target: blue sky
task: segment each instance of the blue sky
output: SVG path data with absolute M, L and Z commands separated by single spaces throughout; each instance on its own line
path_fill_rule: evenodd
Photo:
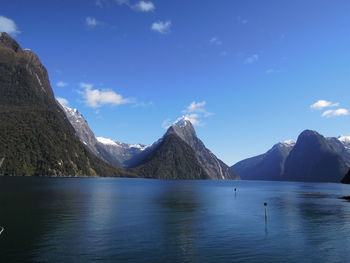
M 0 15 L 0 29 L 11 33 L 23 48 L 29 48 L 36 52 L 48 70 L 52 86 L 56 96 L 67 100 L 70 107 L 77 108 L 86 118 L 95 135 L 114 139 L 122 142 L 150 144 L 163 135 L 165 126 L 184 114 L 195 118 L 197 133 L 209 149 L 229 165 L 248 157 L 265 152 L 276 142 L 296 138 L 303 129 L 314 129 L 326 136 L 350 135 L 350 49 L 350 2 L 346 0 L 331 1 L 321 0 L 270 1 L 266 0 L 218 1 L 210 0 L 144 1 L 102 0 L 66 1 L 62 0 L 38 1 L 2 0 Z

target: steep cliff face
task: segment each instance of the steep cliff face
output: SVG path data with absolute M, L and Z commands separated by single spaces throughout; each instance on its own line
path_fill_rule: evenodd
M 143 177 L 163 179 L 210 179 L 209 175 L 206 172 L 197 159 L 194 150 L 179 137 L 175 134 L 167 134 L 155 149 L 143 160 L 142 164 L 132 170 Z
M 96 138 L 94 134 L 91 130 L 87 122 L 83 116 L 78 110 L 62 105 L 62 108 L 69 121 L 74 128 L 77 136 L 80 140 L 89 150 L 92 153 L 103 160 L 111 164 L 126 168 L 133 167 L 137 166 L 146 155 L 153 149 L 157 142 L 152 145 L 132 144 L 122 143 L 111 139 L 100 137 Z
M 211 179 L 240 179 L 239 175 L 234 171 L 215 156 L 210 150 L 206 148 L 204 144 L 197 136 L 193 126 L 189 120 L 184 117 L 178 121 L 171 126 L 168 130 L 166 134 L 175 134 L 188 144 L 194 151 L 199 162 L 206 172 Z
M 0 175 L 24 175 L 29 176 L 33 175 L 48 176 L 133 176 L 133 174 L 107 164 L 88 152 L 76 137 L 74 129 L 66 118 L 62 109 L 57 103 L 51 88 L 47 72 L 36 54 L 29 50 L 22 50 L 16 41 L 5 33 L 1 33 L 0 40 L 0 155 L 2 162 L 0 169 Z
M 348 170 L 348 167 L 344 158 L 340 155 L 328 144 L 327 139 L 315 131 L 305 130 L 299 136 L 296 144 L 288 156 L 285 163 L 285 168 L 284 179 L 291 181 L 329 182 L 340 182 Z

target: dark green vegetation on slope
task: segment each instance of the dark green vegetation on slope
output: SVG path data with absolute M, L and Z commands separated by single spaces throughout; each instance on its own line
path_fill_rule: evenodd
M 169 134 L 164 136 L 162 141 L 143 161 L 141 165 L 134 169 L 140 176 L 163 179 L 209 179 L 209 177 L 197 160 L 194 150 L 185 142 L 181 138 L 174 134 Z
M 4 32 L 0 37 L 0 158 L 0 163 L 3 159 L 0 169 L 0 175 L 53 176 L 133 176 L 133 174 L 105 163 L 90 153 L 85 148 L 76 138 L 74 130 L 55 100 L 49 81 L 47 72 L 37 56 L 29 50 L 22 50 L 18 44 Z

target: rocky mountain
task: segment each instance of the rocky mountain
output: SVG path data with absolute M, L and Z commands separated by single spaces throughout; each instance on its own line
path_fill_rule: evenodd
M 199 163 L 203 168 L 210 179 L 240 179 L 239 175 L 232 169 L 225 164 L 220 160 L 208 149 L 207 149 L 203 143 L 197 136 L 193 126 L 190 121 L 190 120 L 185 117 L 183 117 L 180 119 L 170 127 L 168 129 L 165 136 L 175 134 L 190 146 L 194 151 L 197 159 Z
M 335 182 L 339 182 L 345 174 L 350 164 L 350 156 L 346 146 L 347 141 L 345 137 L 333 138 L 335 137 L 326 138 L 314 131 L 306 130 L 300 134 L 296 143 L 293 141 L 288 141 L 274 145 L 267 153 L 243 160 L 235 164 L 232 168 L 239 173 L 242 179 L 251 180 L 303 181 Z
M 169 128 L 164 136 L 156 142 L 151 145 L 146 146 L 141 144 L 128 144 L 101 137 L 96 138 L 82 115 L 76 110 L 62 105 L 68 119 L 73 126 L 81 142 L 93 153 L 107 162 L 129 168 L 134 172 L 143 177 L 169 179 L 239 179 L 239 176 L 207 149 L 202 142 L 198 139 L 195 131 L 190 121 L 184 118 L 178 121 Z
M 190 146 L 174 133 L 166 134 L 159 144 L 142 162 L 143 163 L 133 170 L 142 177 L 146 177 L 162 179 L 211 179 L 203 167 L 199 162 L 195 152 Z
M 338 140 L 343 144 L 347 151 L 350 151 L 350 136 L 341 136 L 337 138 L 339 139 Z
M 29 50 L 23 50 L 15 40 L 5 33 L 1 33 L 0 38 L 0 144 L 0 175 L 51 176 L 136 176 L 131 172 L 109 165 L 93 155 L 84 147 L 76 137 L 74 129 L 66 118 L 62 109 L 57 103 L 50 85 L 47 71 L 36 54 Z
M 278 181 L 283 180 L 284 168 L 284 164 L 287 157 L 295 145 L 295 141 L 289 140 L 290 141 L 281 142 L 274 145 L 270 150 L 263 154 L 243 160 L 239 162 L 231 167 L 240 175 L 242 179 L 247 180 L 274 180 Z
M 150 151 L 154 147 L 156 143 L 152 145 L 132 144 L 122 143 L 114 140 L 101 137 L 96 138 L 94 134 L 91 130 L 87 122 L 81 113 L 77 109 L 73 109 L 69 107 L 61 105 L 69 121 L 74 128 L 77 136 L 80 140 L 90 151 L 92 153 L 107 162 L 111 164 L 127 168 L 137 166 L 140 162 Z
M 344 158 L 344 159 L 349 167 L 350 165 L 350 151 L 347 145 L 347 142 L 342 140 L 341 137 L 336 138 L 334 137 L 328 137 L 330 138 L 326 138 L 329 145 L 332 149 L 334 151 Z
M 285 172 L 283 176 L 285 180 L 292 181 L 328 182 L 340 182 L 349 169 L 348 165 L 342 156 L 334 150 L 332 146 L 328 143 L 327 139 L 315 131 L 305 130 L 299 136 L 296 144 L 288 156 L 285 162 Z

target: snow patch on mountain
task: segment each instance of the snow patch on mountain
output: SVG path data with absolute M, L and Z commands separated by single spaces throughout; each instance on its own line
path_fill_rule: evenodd
M 286 140 L 282 142 L 281 142 L 284 146 L 288 147 L 292 147 L 295 146 L 296 142 L 292 139 L 288 140 Z
M 190 119 L 186 116 L 183 116 L 179 118 L 172 124 L 174 125 L 181 126 L 185 126 L 189 123 L 191 123 Z
M 337 139 L 342 143 L 347 150 L 350 150 L 350 136 L 339 136 Z
M 105 145 L 110 145 L 119 146 L 116 142 L 111 139 L 100 137 L 96 137 L 97 141 Z

